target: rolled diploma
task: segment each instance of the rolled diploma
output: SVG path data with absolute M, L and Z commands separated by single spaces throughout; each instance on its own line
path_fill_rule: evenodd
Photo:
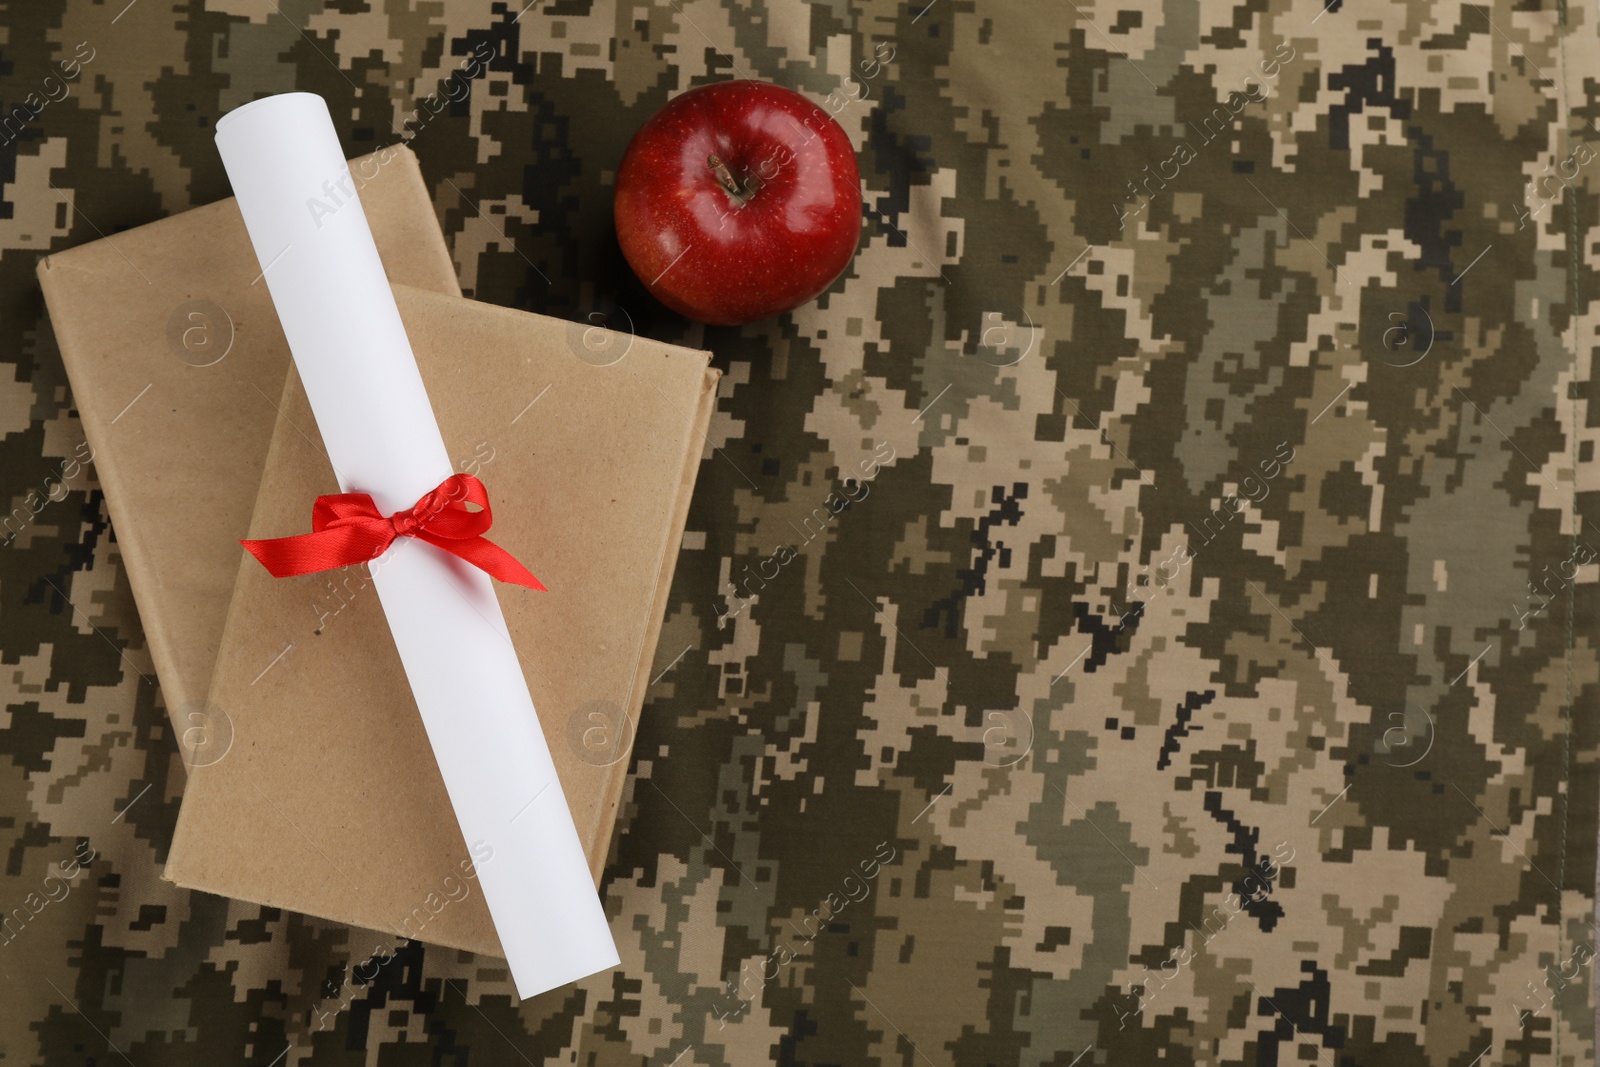
M 487 574 L 424 542 L 402 537 L 372 567 L 373 579 L 464 838 L 476 854 L 481 840 L 494 850 L 476 871 L 520 997 L 529 997 L 619 964 L 619 957 L 494 590 Z M 408 507 L 454 472 L 325 102 L 316 94 L 297 92 L 264 98 L 237 108 L 217 121 L 216 143 L 342 491 L 369 493 L 385 515 Z

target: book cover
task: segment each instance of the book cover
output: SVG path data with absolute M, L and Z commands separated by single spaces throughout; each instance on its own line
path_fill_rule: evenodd
M 204 705 L 238 564 L 238 544 L 249 522 L 290 363 L 289 352 L 237 207 L 231 197 L 49 256 L 37 268 L 51 320 L 172 724 L 190 764 L 214 758 L 226 743 L 231 725 Z M 402 145 L 349 161 L 351 174 L 390 280 L 459 297 L 459 283 L 414 154 Z
M 458 469 L 481 478 L 489 489 L 493 520 L 488 536 L 530 567 L 548 590 L 496 586 L 501 605 L 595 879 L 605 860 L 715 394 L 718 375 L 705 353 L 616 334 L 595 346 L 593 327 L 395 285 L 398 306 L 446 443 Z M 366 566 L 276 580 L 235 545 L 237 577 L 209 699 L 234 725 L 227 755 L 193 769 L 165 871 L 169 881 L 456 948 L 499 955 L 499 943 L 473 879 L 476 866 L 494 861 L 462 839 Z M 300 382 L 293 375 L 286 386 L 249 536 L 279 537 L 306 530 L 314 497 L 338 490 Z

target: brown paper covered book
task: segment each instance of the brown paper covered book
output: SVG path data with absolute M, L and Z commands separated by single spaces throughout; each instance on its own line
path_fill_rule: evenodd
M 496 585 L 501 604 L 577 827 L 597 879 L 609 844 L 638 709 L 642 703 L 717 384 L 706 353 L 610 334 L 595 350 L 596 330 L 558 320 L 396 285 L 397 301 L 446 445 L 460 470 L 479 476 L 488 488 L 494 520 L 488 536 L 532 569 L 548 591 Z M 236 546 L 237 579 L 209 699 L 231 720 L 236 735 L 227 756 L 191 772 L 166 870 L 168 879 L 183 885 L 497 956 L 501 950 L 481 895 L 471 889 L 471 857 L 460 833 L 375 591 L 364 567 L 276 580 Z M 290 376 L 249 532 L 258 539 L 305 532 L 315 496 L 339 491 L 298 378 Z
M 209 758 L 226 739 L 227 723 L 213 720 L 204 705 L 238 565 L 238 544 L 249 522 L 290 362 L 289 352 L 237 206 L 230 198 L 46 257 L 36 269 L 172 723 L 188 758 Z M 378 250 L 390 280 L 459 297 L 455 271 L 413 152 L 402 146 L 349 161 Z

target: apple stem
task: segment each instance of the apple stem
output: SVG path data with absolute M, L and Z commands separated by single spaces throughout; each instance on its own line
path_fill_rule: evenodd
M 745 191 L 734 178 L 730 170 L 722 160 L 715 155 L 709 155 L 707 161 L 709 167 L 732 200 L 739 206 L 743 206 L 748 200 L 750 195 L 754 190 Z

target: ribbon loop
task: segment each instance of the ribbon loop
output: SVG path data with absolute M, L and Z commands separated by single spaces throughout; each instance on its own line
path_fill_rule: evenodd
M 470 474 L 453 474 L 423 496 L 412 506 L 384 517 L 368 493 L 331 494 L 318 497 L 313 506 L 312 533 L 271 539 L 241 540 L 241 544 L 276 577 L 298 576 L 370 561 L 381 555 L 398 536 L 414 537 L 460 557 L 499 580 L 539 590 L 546 588 L 515 557 L 483 536 L 493 522 L 487 492 L 481 481 Z

